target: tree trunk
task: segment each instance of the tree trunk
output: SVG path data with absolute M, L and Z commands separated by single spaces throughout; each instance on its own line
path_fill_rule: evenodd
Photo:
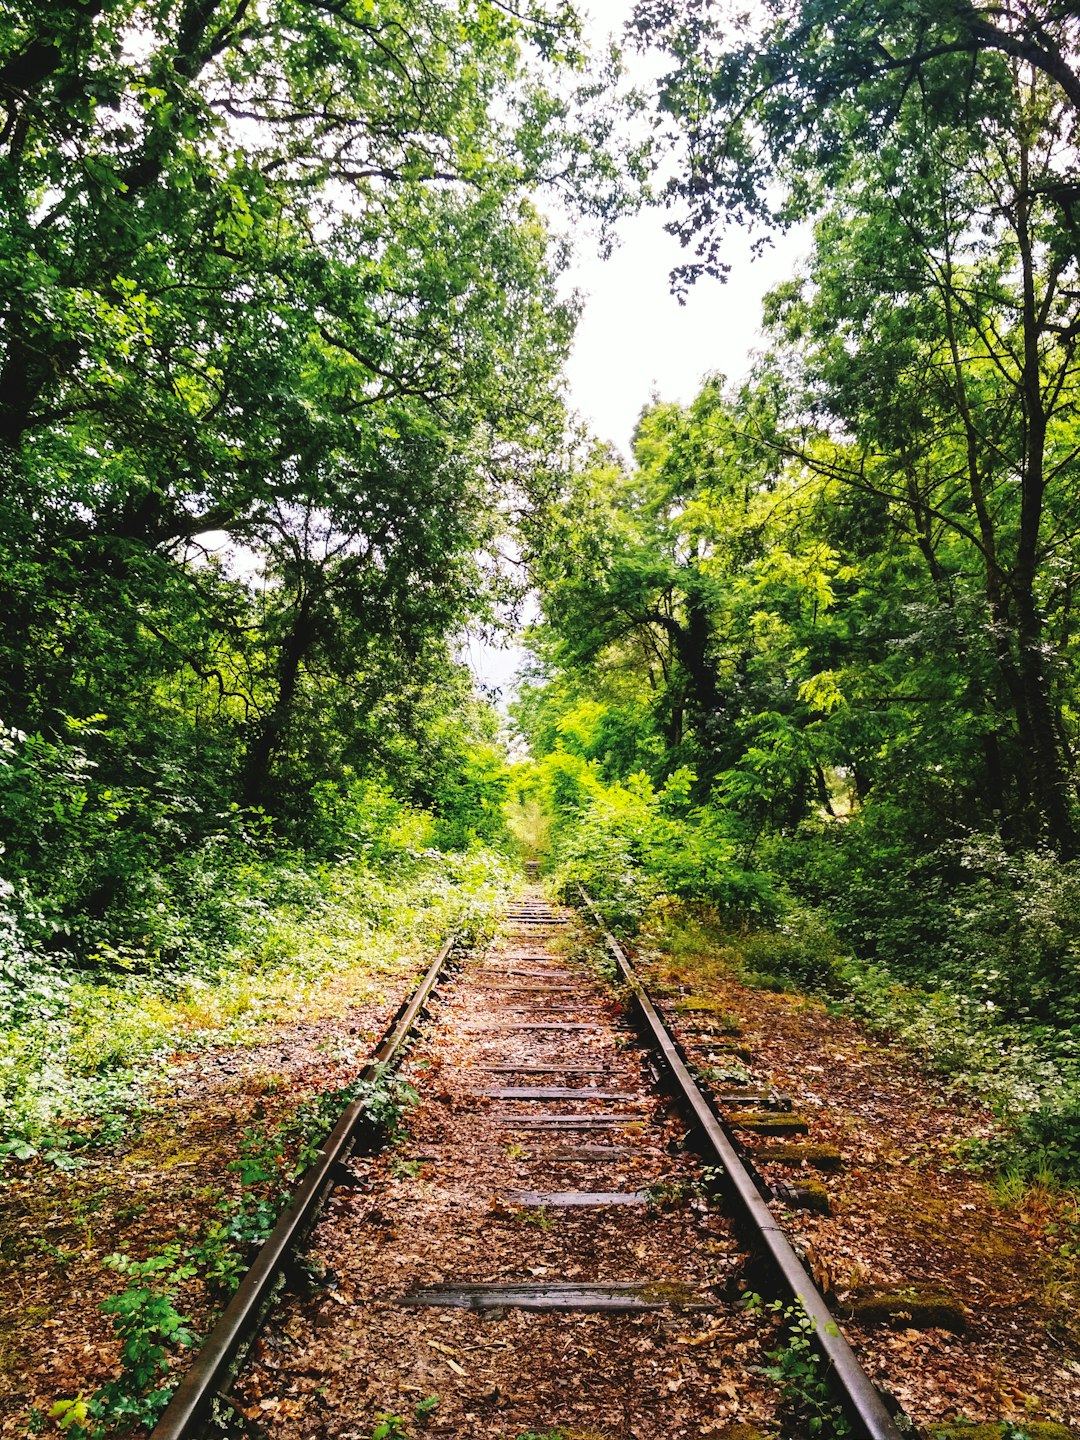
M 274 761 L 288 732 L 297 692 L 302 665 L 315 637 L 315 628 L 312 622 L 310 599 L 305 596 L 299 606 L 293 623 L 282 644 L 277 663 L 277 692 L 273 705 L 263 721 L 249 749 L 246 768 L 245 797 L 248 806 L 270 808 L 269 781 Z

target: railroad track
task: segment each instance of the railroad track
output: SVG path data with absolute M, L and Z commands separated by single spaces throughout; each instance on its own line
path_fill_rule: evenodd
M 361 1114 L 346 1114 L 154 1432 L 153 1440 L 226 1433 L 349 1440 L 424 1434 L 504 1440 L 562 1432 L 584 1437 L 725 1435 L 737 1423 L 763 1424 L 794 1438 L 783 1395 L 761 1374 L 766 1352 L 778 1343 L 774 1320 L 744 1303 L 748 1280 L 812 1316 L 821 1372 L 862 1440 L 897 1440 L 901 1432 L 843 1340 L 726 1130 L 702 1094 L 618 944 L 593 912 L 619 973 L 619 990 L 565 957 L 556 939 L 568 922 L 533 889 L 507 916 L 495 944 L 471 957 L 433 1003 L 451 952 L 447 945 L 379 1049 L 378 1064 L 393 1063 L 409 1044 L 426 1009 L 431 1023 L 406 1064 L 421 1101 L 408 1120 L 408 1140 L 379 1156 L 351 1158 Z M 306 1240 L 328 1195 L 307 1259 L 322 1280 L 311 1290 L 283 1292 L 244 1365 L 239 1363 L 277 1293 L 287 1258 Z

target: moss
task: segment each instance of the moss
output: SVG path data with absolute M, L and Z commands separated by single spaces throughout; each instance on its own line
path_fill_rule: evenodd
M 684 996 L 674 1001 L 671 1006 L 677 1013 L 697 1017 L 708 1022 L 708 1028 L 732 1037 L 738 1037 L 742 1032 L 742 1025 L 740 1019 L 734 1015 L 718 1000 L 706 997 L 692 996 Z
M 764 1162 L 788 1165 L 804 1165 L 823 1171 L 837 1171 L 842 1167 L 843 1159 L 841 1151 L 837 1147 L 822 1145 L 781 1144 L 764 1145 L 754 1152 L 756 1158 Z
M 735 1126 L 764 1136 L 804 1135 L 809 1132 L 809 1122 L 803 1117 L 788 1113 L 746 1111 L 733 1113 L 728 1117 Z
M 827 1215 L 831 1213 L 830 1196 L 824 1185 L 816 1181 L 805 1181 L 783 1186 L 783 1192 L 779 1197 L 785 1205 L 792 1209 L 799 1209 Z
M 1072 1440 L 1072 1432 L 1065 1426 L 1050 1422 L 989 1422 L 983 1423 L 962 1421 L 943 1425 L 935 1424 L 930 1426 L 927 1433 L 930 1440 L 1005 1440 L 1005 1437 L 1019 1433 L 1031 1440 Z
M 671 1281 L 653 1281 L 641 1286 L 635 1293 L 647 1301 L 667 1303 L 676 1308 L 700 1301 L 700 1294 L 685 1282 Z
M 896 1328 L 926 1329 L 939 1328 L 962 1334 L 967 1328 L 968 1317 L 964 1306 L 952 1296 L 942 1292 L 906 1289 L 865 1295 L 852 1301 L 849 1308 L 852 1319 L 865 1325 L 886 1325 Z
M 719 1041 L 711 1043 L 716 1056 L 730 1056 L 746 1064 L 750 1063 L 753 1057 L 752 1053 L 746 1046 L 738 1044 Z

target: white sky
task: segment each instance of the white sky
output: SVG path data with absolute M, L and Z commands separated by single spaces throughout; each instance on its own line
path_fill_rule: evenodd
M 774 236 L 774 245 L 754 259 L 748 236 L 734 228 L 727 238 L 722 259 L 732 267 L 726 281 L 699 280 L 682 306 L 670 295 L 669 276 L 673 268 L 691 258 L 664 229 L 665 211 L 656 207 L 624 221 L 618 232 L 619 244 L 609 260 L 602 260 L 587 237 L 583 239 L 566 280 L 586 296 L 567 373 L 571 403 L 599 439 L 612 442 L 628 457 L 631 433 L 642 409 L 656 393 L 661 400 L 687 404 L 696 396 L 706 375 L 718 371 L 734 382 L 746 375 L 754 349 L 760 344 L 761 301 L 768 290 L 791 275 L 808 243 L 805 232 Z M 481 685 L 500 688 L 504 701 L 523 652 L 513 643 L 502 649 L 471 640 L 466 658 Z M 597 41 L 620 28 L 632 9 L 632 0 L 590 0 L 590 32 Z M 626 62 L 634 83 L 647 84 L 650 64 L 627 51 Z
M 752 351 L 759 342 L 761 303 L 764 293 L 791 274 L 807 241 L 803 233 L 774 236 L 774 245 L 755 260 L 746 233 L 733 228 L 726 241 L 723 259 L 732 267 L 726 281 L 700 280 L 682 306 L 670 294 L 668 276 L 677 265 L 692 259 L 664 229 L 665 211 L 656 207 L 622 223 L 617 250 L 606 263 L 583 241 L 569 280 L 588 296 L 568 369 L 571 401 L 598 435 L 628 453 L 630 435 L 641 410 L 655 391 L 662 400 L 689 403 L 699 391 L 704 376 L 717 370 L 735 382 L 747 372 Z M 620 32 L 633 7 L 633 0 L 589 0 L 585 7 L 587 34 L 596 48 Z M 665 69 L 662 58 L 627 49 L 623 54 L 630 81 L 644 89 Z
M 732 266 L 728 281 L 699 280 L 682 306 L 669 293 L 670 270 L 687 258 L 676 239 L 664 232 L 664 211 L 651 209 L 622 224 L 619 247 L 607 262 L 588 252 L 579 256 L 572 270 L 572 283 L 588 294 L 567 372 L 572 403 L 601 439 L 612 441 L 627 454 L 631 432 L 641 410 L 655 391 L 662 400 L 688 404 L 700 390 L 704 376 L 716 370 L 737 382 L 748 370 L 752 352 L 760 343 L 761 300 L 767 291 L 793 273 L 804 243 L 802 235 L 776 236 L 775 246 L 754 259 L 746 234 L 733 230 L 726 243 L 724 260 Z

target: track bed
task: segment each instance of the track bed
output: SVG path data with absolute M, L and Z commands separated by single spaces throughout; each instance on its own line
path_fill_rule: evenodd
M 639 1045 L 618 1004 L 590 975 L 559 960 L 550 942 L 559 920 L 535 897 L 511 915 L 495 945 L 470 960 L 437 1007 L 428 1040 L 406 1067 L 420 1097 L 405 1142 L 371 1161 L 354 1162 L 313 1237 L 310 1258 L 325 1280 L 308 1298 L 289 1296 L 278 1309 L 232 1393 L 247 1419 L 279 1437 L 369 1437 L 381 1416 L 396 1415 L 414 1433 L 416 1403 L 438 1394 L 426 1425 L 430 1432 L 508 1440 L 528 1432 L 630 1437 L 722 1435 L 733 1421 L 774 1426 L 780 1397 L 758 1369 L 776 1334 L 740 1302 L 747 1257 L 728 1220 L 703 1200 L 701 1167 L 683 1147 L 686 1126 L 653 1082 L 648 1053 Z

